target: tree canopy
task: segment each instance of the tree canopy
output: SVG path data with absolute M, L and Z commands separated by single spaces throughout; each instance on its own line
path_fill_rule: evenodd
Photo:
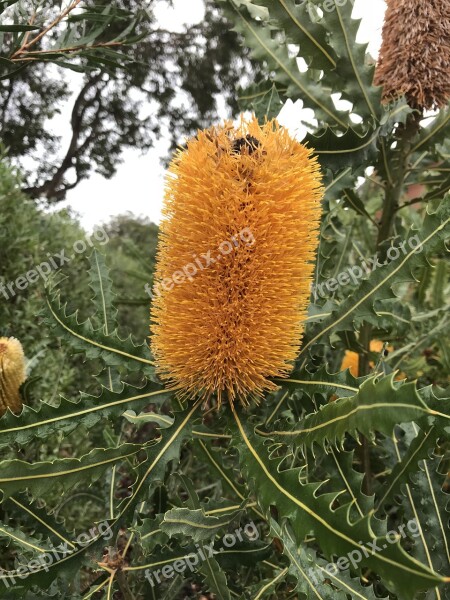
M 238 35 L 227 26 L 227 21 L 213 0 L 206 0 L 204 18 L 198 23 L 176 32 L 159 27 L 155 14 L 155 6 L 171 6 L 167 0 L 143 2 L 131 0 L 83 2 L 72 0 L 65 8 L 47 0 L 36 9 L 33 1 L 0 2 L 3 20 L 0 58 L 0 135 L 12 159 L 23 170 L 25 191 L 31 198 L 45 198 L 52 202 L 63 200 L 67 192 L 95 171 L 108 178 L 114 175 L 124 149 L 133 148 L 145 151 L 152 147 L 163 131 L 170 136 L 172 148 L 190 134 L 207 125 L 220 111 L 235 115 L 238 109 L 234 90 L 239 82 L 260 70 L 249 59 L 238 43 Z M 58 117 L 58 128 L 52 127 L 52 121 L 62 110 L 67 117 Z

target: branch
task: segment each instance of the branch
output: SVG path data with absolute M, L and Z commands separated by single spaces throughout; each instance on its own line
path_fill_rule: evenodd
M 27 52 L 27 49 L 35 45 L 51 30 L 55 27 L 71 12 L 77 7 L 81 0 L 74 0 L 58 17 L 39 34 L 27 43 L 27 38 L 25 35 L 24 41 L 22 45 L 10 58 L 10 60 L 17 60 L 17 57 L 22 54 Z
M 19 57 L 9 59 L 13 62 L 34 61 L 40 60 L 43 55 L 58 53 L 73 54 L 88 49 L 93 49 L 113 47 L 123 46 L 125 43 L 120 41 L 116 42 L 110 41 L 112 42 L 101 42 L 89 45 L 84 45 L 62 48 L 47 50 L 31 51 L 33 52 L 23 51 Z
M 0 120 L 1 120 L 1 130 L 4 130 L 6 120 L 7 112 L 13 92 L 14 84 L 14 80 L 10 79 L 8 81 L 8 89 L 6 97 L 3 103 Z
M 406 207 L 407 207 L 411 206 L 415 204 L 421 203 L 425 200 L 424 199 L 423 197 L 419 197 L 398 206 L 395 210 L 396 212 Z
M 65 197 L 67 191 L 74 188 L 79 181 L 78 173 L 76 183 L 66 184 L 61 187 L 62 181 L 65 174 L 73 165 L 73 159 L 77 157 L 86 146 L 85 142 L 79 147 L 79 139 L 82 132 L 83 120 L 87 109 L 100 99 L 100 88 L 91 100 L 86 99 L 87 93 L 101 81 L 102 73 L 98 73 L 84 85 L 77 97 L 72 110 L 71 120 L 72 136 L 66 154 L 64 158 L 52 177 L 42 185 L 24 189 L 24 192 L 32 198 L 38 198 L 44 196 L 57 202 L 62 201 Z

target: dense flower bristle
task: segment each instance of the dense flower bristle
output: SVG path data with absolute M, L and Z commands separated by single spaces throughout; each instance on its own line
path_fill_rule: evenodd
M 383 87 L 383 97 L 385 101 L 392 101 L 404 95 L 411 107 L 419 109 L 431 109 L 445 106 L 450 98 L 450 0 L 387 0 L 387 7 L 383 31 L 383 40 L 375 76 L 375 84 Z
M 24 355 L 22 345 L 17 339 L 13 338 L 0 337 L 0 416 L 4 414 L 8 407 L 15 413 L 20 412 L 22 405 L 22 401 L 19 390 L 26 377 Z
M 319 166 L 311 150 L 291 138 L 288 132 L 273 121 L 260 126 L 255 118 L 235 128 L 230 123 L 201 132 L 173 159 L 167 180 L 163 221 L 161 226 L 157 260 L 155 297 L 152 306 L 151 344 L 159 375 L 181 394 L 209 398 L 216 394 L 219 406 L 224 397 L 245 403 L 262 395 L 263 391 L 277 389 L 269 378 L 287 376 L 298 351 L 309 299 L 321 210 L 322 187 Z M 182 273 L 192 272 L 196 265 L 196 272 L 180 283 Z

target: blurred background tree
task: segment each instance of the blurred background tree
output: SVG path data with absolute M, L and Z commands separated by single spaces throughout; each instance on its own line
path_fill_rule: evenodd
M 149 334 L 147 330 L 143 331 L 142 324 L 148 322 L 150 298 L 145 289 L 147 283 L 147 289 L 152 289 L 159 227 L 147 219 L 135 217 L 131 214 L 124 214 L 115 217 L 104 226 L 109 238 L 108 249 L 108 254 L 111 271 L 111 278 L 115 283 L 116 296 L 115 303 L 119 311 L 119 326 L 124 337 L 130 333 L 142 344 L 143 340 L 141 336 Z
M 65 210 L 52 214 L 47 214 L 38 208 L 33 201 L 20 191 L 21 180 L 17 171 L 10 167 L 4 154 L 0 163 L 0 227 L 1 233 L 0 256 L 0 331 L 3 336 L 13 336 L 21 339 L 26 351 L 29 375 L 37 378 L 35 392 L 36 397 L 46 398 L 51 403 L 58 400 L 58 395 L 63 389 L 66 394 L 77 394 L 81 384 L 86 383 L 82 369 L 77 369 L 75 365 L 66 364 L 66 350 L 51 336 L 42 320 L 37 318 L 44 308 L 43 286 L 45 282 L 42 278 L 19 291 L 15 285 L 17 278 L 24 275 L 49 258 L 75 242 L 84 238 L 86 234 L 76 220 Z M 64 270 L 64 274 L 70 274 L 72 290 L 82 284 L 85 271 L 80 260 L 70 263 Z M 12 283 L 12 290 L 7 286 Z
M 27 1 L 2 2 L 3 20 L 10 23 L 2 26 L 0 97 L 0 135 L 15 165 L 22 169 L 25 193 L 33 198 L 45 198 L 52 202 L 64 200 L 66 192 L 95 171 L 108 178 L 114 175 L 124 149 L 131 148 L 147 151 L 165 131 L 169 135 L 172 149 L 187 135 L 214 122 L 219 112 L 234 115 L 239 111 L 234 91 L 238 83 L 261 71 L 240 48 L 237 34 L 227 27 L 225 18 L 213 0 L 205 0 L 205 15 L 201 22 L 177 32 L 159 28 L 154 9 L 172 5 L 170 0 L 140 2 L 136 0 L 83 2 L 73 0 L 65 9 L 45 0 L 37 10 L 35 4 Z M 51 120 L 70 102 L 67 127 L 72 133 L 67 141 L 62 139 L 58 120 L 58 132 L 51 128 Z

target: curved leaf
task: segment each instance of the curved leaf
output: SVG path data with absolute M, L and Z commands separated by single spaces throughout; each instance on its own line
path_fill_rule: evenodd
M 89 429 L 101 420 L 113 417 L 120 417 L 127 409 L 136 408 L 141 408 L 150 403 L 161 404 L 170 398 L 172 393 L 158 384 L 149 381 L 141 388 L 135 388 L 125 384 L 121 392 L 112 392 L 104 387 L 100 396 L 91 396 L 87 394 L 82 394 L 79 402 L 73 402 L 63 398 L 59 406 L 55 407 L 42 402 L 37 410 L 25 405 L 20 415 L 15 415 L 9 411 L 0 419 L 0 448 L 15 443 L 23 445 L 36 437 L 43 439 L 58 431 L 69 433 L 81 424 Z
M 394 374 L 380 378 L 375 376 L 363 382 L 358 392 L 350 398 L 343 398 L 322 407 L 318 412 L 309 414 L 301 421 L 285 431 L 276 430 L 268 432 L 257 428 L 256 432 L 277 442 L 303 444 L 310 448 L 316 443 L 322 447 L 328 443 L 339 445 L 343 443 L 346 434 L 350 434 L 357 440 L 360 433 L 373 439 L 376 431 L 390 435 L 396 425 L 413 421 L 419 422 L 441 420 L 446 424 L 450 424 L 450 415 L 439 413 L 428 406 L 417 392 L 415 383 L 394 384 Z
M 235 443 L 240 453 L 241 469 L 252 486 L 262 509 L 268 514 L 271 506 L 275 506 L 281 519 L 289 519 L 297 542 L 304 539 L 306 534 L 313 532 L 325 555 L 330 558 L 332 555 L 345 556 L 358 552 L 358 567 L 368 567 L 381 575 L 389 589 L 398 591 L 406 600 L 412 600 L 418 590 L 428 589 L 446 580 L 418 562 L 406 553 L 398 543 L 392 544 L 384 537 L 374 537 L 371 527 L 371 517 L 367 516 L 355 522 L 350 522 L 348 518 L 348 506 L 342 506 L 335 510 L 331 508 L 337 493 L 318 495 L 317 491 L 321 484 L 299 484 L 299 469 L 281 470 L 275 459 L 271 460 L 262 438 L 253 434 L 232 405 L 236 426 L 231 428 L 235 437 Z M 374 542 L 379 551 L 368 552 L 367 550 Z
M 107 366 L 118 366 L 125 363 L 130 370 L 140 369 L 149 377 L 154 376 L 153 362 L 148 348 L 146 344 L 135 346 L 130 337 L 125 340 L 119 338 L 116 331 L 110 332 L 108 336 L 104 333 L 103 328 L 95 329 L 89 320 L 79 323 L 76 312 L 68 316 L 66 310 L 67 304 L 62 306 L 58 292 L 52 293 L 47 290 L 46 297 L 47 306 L 51 317 L 47 322 L 51 327 L 56 328 L 58 334 L 62 336 L 77 352 L 84 352 L 89 359 L 101 358 Z
M 429 266 L 426 256 L 432 251 L 446 250 L 445 242 L 450 221 L 450 203 L 444 201 L 435 213 L 427 213 L 423 226 L 418 236 L 421 241 L 414 240 L 414 243 L 410 243 L 409 238 L 405 242 L 405 253 L 396 260 L 375 270 L 372 270 L 370 276 L 362 282 L 356 290 L 317 328 L 311 333 L 311 337 L 302 347 L 300 356 L 305 354 L 314 344 L 323 338 L 326 334 L 335 333 L 340 330 L 353 329 L 354 320 L 372 320 L 377 323 L 376 314 L 374 307 L 375 300 L 395 297 L 391 287 L 405 281 L 416 281 L 412 271 L 422 265 Z

